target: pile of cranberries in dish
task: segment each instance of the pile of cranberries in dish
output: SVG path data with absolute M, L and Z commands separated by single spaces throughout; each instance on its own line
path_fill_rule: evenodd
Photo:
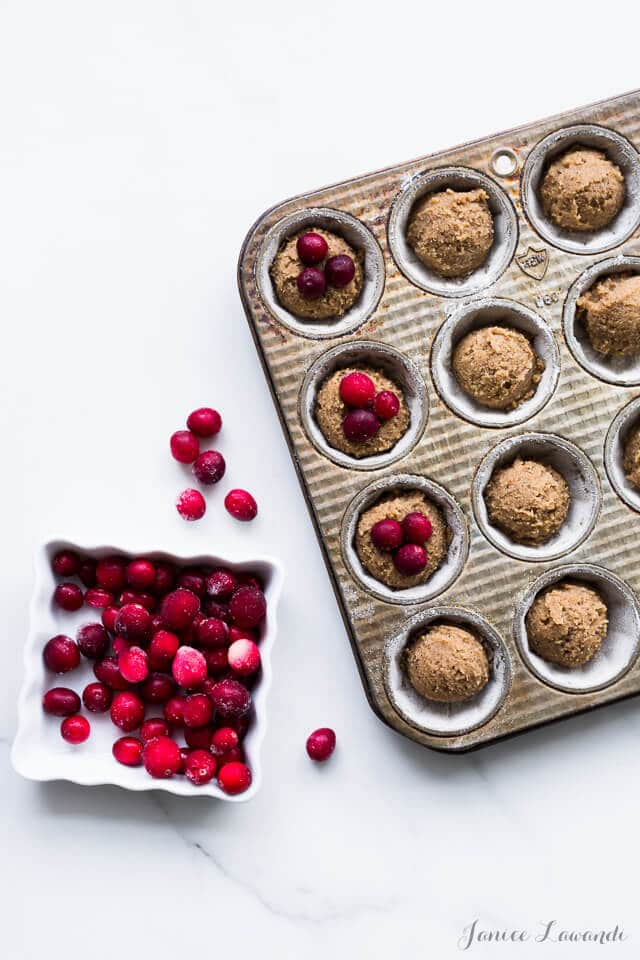
M 387 390 L 378 392 L 372 379 L 364 372 L 351 372 L 342 378 L 339 389 L 340 397 L 345 406 L 349 408 L 343 419 L 343 430 L 347 439 L 353 442 L 365 442 L 373 438 L 378 432 L 383 421 L 392 420 L 398 413 L 401 405 L 395 393 Z
M 64 611 L 96 611 L 94 619 L 81 625 L 74 637 L 58 635 L 48 640 L 42 654 L 49 673 L 71 678 L 83 659 L 92 662 L 95 679 L 80 691 L 52 683 L 42 699 L 44 712 L 61 719 L 61 736 L 70 744 L 81 744 L 89 738 L 92 726 L 83 709 L 90 715 L 109 714 L 117 736 L 112 750 L 115 761 L 128 766 L 143 766 L 151 777 L 163 779 L 182 774 L 196 786 L 215 779 L 226 794 L 241 794 L 251 784 L 251 772 L 246 763 L 242 743 L 252 719 L 252 689 L 259 679 L 261 664 L 259 641 L 267 607 L 262 584 L 256 576 L 213 567 L 178 567 L 166 561 L 116 556 L 96 560 L 65 549 L 53 556 L 52 567 L 59 580 L 52 602 Z
M 320 298 L 324 295 L 328 286 L 338 289 L 346 287 L 353 279 L 355 275 L 355 265 L 353 260 L 350 256 L 343 254 L 327 258 L 328 248 L 327 241 L 319 233 L 309 232 L 298 237 L 296 245 L 298 256 L 304 265 L 304 268 L 297 277 L 297 287 L 300 294 L 303 298 L 311 300 Z
M 370 533 L 372 542 L 379 551 L 392 553 L 394 564 L 399 573 L 405 576 L 414 576 L 419 574 L 427 567 L 428 557 L 425 545 L 433 533 L 432 523 L 426 515 L 418 512 L 413 512 L 406 515 L 402 522 L 389 518 L 382 519 L 372 526 Z

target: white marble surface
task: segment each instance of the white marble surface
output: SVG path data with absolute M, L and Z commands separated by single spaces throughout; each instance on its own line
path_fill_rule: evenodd
M 477 917 L 485 928 L 537 930 L 545 919 L 573 929 L 623 926 L 628 939 L 600 947 L 543 943 L 472 946 L 474 956 L 638 956 L 638 703 L 621 704 L 470 756 L 451 758 L 427 752 L 386 730 L 369 711 L 236 292 L 235 261 L 245 231 L 264 208 L 288 195 L 633 87 L 637 82 L 635 31 L 607 32 L 603 53 L 599 8 L 553 3 L 432 8 L 406 3 L 236 3 L 118 0 L 109 3 L 4 1 L 0 5 L 0 310 L 3 335 L 0 417 L 3 452 L 1 580 L 2 626 L 0 943 L 5 960 L 132 957 L 319 958 L 455 957 L 463 928 Z M 288 570 L 265 750 L 265 782 L 261 794 L 245 807 L 20 780 L 9 767 L 34 545 L 51 532 L 93 539 L 183 540 L 196 551 L 233 547 L 278 553 Z M 228 481 L 254 489 L 262 508 L 252 527 L 234 525 L 214 495 L 205 521 L 187 530 L 171 507 L 182 477 L 167 455 L 167 438 L 191 407 L 212 402 L 224 411 Z M 302 751 L 306 732 L 323 723 L 336 727 L 340 744 L 330 766 L 312 767 Z M 389 133 L 379 127 L 383 116 L 394 117 Z

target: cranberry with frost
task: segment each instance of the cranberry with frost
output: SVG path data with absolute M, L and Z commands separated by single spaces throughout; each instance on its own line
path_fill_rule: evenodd
M 193 488 L 188 488 L 181 492 L 176 501 L 176 508 L 181 517 L 185 520 L 191 522 L 197 521 L 203 517 L 206 511 L 206 503 L 201 493 Z
M 79 714 L 65 718 L 62 722 L 60 730 L 62 738 L 71 745 L 78 745 L 86 741 L 90 734 L 91 728 L 88 720 Z
M 345 375 L 341 380 L 339 388 L 340 396 L 343 402 L 348 406 L 355 408 L 365 408 L 373 401 L 376 392 L 373 380 L 365 373 L 355 371 Z
M 91 558 L 85 558 L 81 560 L 77 575 L 85 587 L 90 588 L 96 586 L 96 561 Z
M 258 626 L 264 618 L 266 611 L 266 601 L 262 591 L 250 586 L 241 586 L 233 595 L 229 604 L 229 610 L 232 622 L 240 628 L 252 628 Z
M 131 643 L 144 643 L 149 639 L 151 628 L 151 618 L 149 613 L 141 604 L 130 603 L 124 605 L 120 610 L 115 622 L 116 633 Z
M 146 770 L 152 777 L 167 779 L 177 773 L 181 766 L 181 759 L 179 747 L 172 739 L 166 736 L 159 736 L 146 743 L 143 748 L 143 762 Z
M 217 765 L 216 760 L 208 750 L 202 749 L 193 749 L 185 759 L 183 769 L 188 780 L 196 786 L 203 785 L 209 782 L 215 774 Z
M 396 549 L 402 545 L 404 538 L 402 526 L 399 522 L 390 518 L 384 518 L 372 526 L 370 533 L 371 539 L 375 547 L 384 552 L 390 552 Z
M 223 720 L 239 718 L 247 714 L 251 707 L 252 699 L 248 689 L 235 679 L 224 679 L 215 684 L 211 691 L 211 699 L 217 717 Z
M 314 266 L 321 262 L 327 256 L 328 250 L 328 245 L 326 239 L 319 234 L 314 232 L 308 232 L 299 236 L 296 242 L 296 248 L 298 256 L 305 266 Z
M 55 574 L 62 577 L 71 577 L 78 574 L 80 567 L 80 559 L 75 551 L 71 550 L 61 550 L 56 553 L 52 560 L 52 568 Z
M 233 672 L 241 676 L 248 676 L 253 674 L 260 668 L 261 662 L 260 652 L 256 644 L 250 640 L 236 640 L 229 648 L 227 652 L 228 662 Z
M 184 722 L 184 709 L 186 701 L 186 697 L 181 695 L 176 695 L 169 698 L 164 705 L 163 709 L 164 717 L 170 727 L 180 727 Z
M 137 694 L 132 691 L 120 691 L 114 697 L 111 705 L 110 714 L 113 723 L 126 733 L 130 732 L 139 727 L 144 719 L 145 709 L 144 703 Z
M 250 769 L 244 764 L 240 762 L 231 762 L 223 765 L 218 772 L 218 783 L 222 790 L 229 795 L 236 795 L 246 791 L 251 784 L 252 777 Z
M 180 430 L 173 433 L 170 439 L 170 447 L 172 456 L 179 462 L 185 464 L 191 464 L 195 460 L 199 453 L 200 447 L 198 438 L 189 430 Z
M 191 626 L 200 609 L 200 600 L 194 593 L 183 588 L 179 588 L 164 596 L 160 611 L 165 626 L 170 630 L 180 632 Z
M 82 591 L 78 585 L 70 582 L 65 582 L 57 586 L 54 591 L 53 600 L 56 605 L 67 612 L 73 612 L 79 610 L 83 603 L 83 596 Z
M 179 685 L 187 689 L 197 688 L 207 677 L 207 666 L 205 658 L 201 652 L 190 646 L 182 646 L 178 650 L 173 660 L 172 667 L 173 676 Z
M 110 606 L 103 609 L 101 616 L 102 623 L 106 629 L 111 633 L 115 633 L 115 621 L 119 611 L 119 608 L 115 606 Z
M 169 736 L 169 727 L 165 719 L 161 717 L 153 717 L 145 720 L 140 727 L 140 737 L 144 745 L 145 744 L 156 737 L 161 736 Z
M 256 516 L 258 512 L 258 507 L 254 498 L 248 491 L 241 489 L 232 489 L 226 496 L 224 502 L 225 507 L 228 513 L 236 519 L 245 522 L 253 520 Z
M 346 438 L 355 443 L 361 443 L 366 442 L 373 438 L 378 432 L 381 424 L 375 414 L 368 410 L 360 409 L 352 409 L 347 413 L 343 419 L 343 431 Z
M 306 742 L 306 750 L 309 757 L 316 762 L 324 762 L 330 757 L 334 750 L 336 745 L 336 736 L 334 731 L 330 728 L 319 728 L 310 734 Z
M 340 289 L 346 287 L 353 279 L 355 275 L 355 265 L 353 260 L 349 255 L 341 254 L 328 259 L 325 265 L 325 272 L 327 281 L 332 287 Z
M 84 600 L 87 605 L 95 609 L 103 609 L 112 605 L 114 600 L 113 594 L 105 589 L 97 587 L 87 589 L 84 598 Z
M 109 710 L 112 702 L 113 693 L 111 689 L 105 684 L 101 682 L 92 682 L 86 686 L 83 692 L 82 699 L 85 708 L 91 712 L 96 713 L 103 713 Z
M 226 468 L 226 463 L 222 454 L 214 450 L 207 450 L 200 454 L 193 464 L 193 472 L 197 480 L 204 485 L 213 485 L 219 482 L 225 474 Z
M 211 701 L 205 694 L 199 693 L 188 696 L 185 702 L 183 716 L 185 725 L 190 728 L 199 728 L 207 726 L 211 723 L 213 716 L 213 707 Z
M 413 576 L 422 572 L 427 565 L 428 559 L 427 554 L 423 546 L 409 543 L 402 546 L 396 551 L 393 557 L 394 564 L 399 573 L 406 576 Z
M 205 589 L 208 596 L 216 600 L 223 601 L 228 600 L 239 584 L 236 576 L 228 570 L 221 568 L 214 571 L 205 578 Z
M 413 544 L 423 544 L 432 537 L 433 528 L 430 519 L 424 514 L 417 512 L 413 512 L 406 515 L 402 522 L 403 533 L 407 542 Z
M 103 589 L 114 593 L 120 591 L 125 585 L 126 567 L 124 559 L 119 557 L 108 557 L 98 561 L 96 569 L 96 577 L 97 585 Z
M 211 743 L 211 751 L 214 755 L 219 757 L 231 750 L 239 746 L 239 738 L 237 732 L 231 727 L 222 727 L 214 731 Z
M 124 736 L 115 741 L 112 747 L 112 752 L 115 759 L 120 763 L 127 766 L 135 767 L 142 765 L 142 759 L 143 745 L 141 740 L 134 737 Z
M 400 402 L 396 394 L 391 391 L 384 390 L 376 394 L 373 403 L 373 411 L 380 420 L 387 421 L 392 419 L 398 414 L 400 407 Z
M 168 673 L 158 671 L 154 671 L 144 680 L 139 689 L 140 694 L 146 703 L 165 703 L 176 694 L 176 685 L 172 676 Z
M 57 687 L 49 690 L 45 693 L 42 700 L 42 704 L 44 712 L 51 715 L 59 717 L 67 717 L 75 714 L 80 710 L 81 706 L 80 698 L 77 693 L 69 688 Z
M 113 690 L 121 691 L 129 689 L 129 684 L 120 673 L 118 666 L 118 662 L 116 656 L 108 656 L 95 663 L 93 668 L 94 674 L 98 680 L 104 683 Z
M 222 418 L 218 411 L 212 408 L 207 407 L 203 407 L 195 410 L 187 417 L 187 426 L 193 433 L 202 438 L 209 438 L 215 435 L 220 431 L 222 424 Z
M 210 650 L 226 646 L 229 640 L 229 629 L 226 623 L 220 619 L 211 617 L 202 619 L 195 627 L 195 636 L 197 641 L 204 650 Z
M 162 629 L 153 634 L 148 648 L 149 664 L 153 670 L 161 670 L 169 665 L 175 654 L 179 646 L 179 639 L 177 635 L 171 632 Z
M 77 668 L 80 662 L 80 652 L 78 646 L 70 637 L 63 635 L 56 635 L 47 642 L 44 648 L 43 653 L 44 662 L 48 669 L 57 674 L 62 674 L 67 673 Z
M 118 664 L 120 672 L 125 679 L 132 683 L 140 683 L 147 678 L 149 671 L 147 654 L 143 649 L 137 646 L 132 646 L 120 653 L 118 659 Z
M 303 298 L 309 300 L 318 299 L 324 295 L 326 288 L 326 280 L 324 272 L 314 267 L 306 267 L 298 276 L 296 280 L 298 291 Z
M 87 659 L 96 660 L 101 659 L 106 652 L 109 644 L 109 638 L 106 630 L 101 623 L 89 623 L 81 626 L 77 632 L 76 639 L 79 648 L 81 652 Z

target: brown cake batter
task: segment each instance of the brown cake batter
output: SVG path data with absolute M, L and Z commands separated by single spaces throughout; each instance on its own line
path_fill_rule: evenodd
M 410 683 L 419 694 L 428 699 L 440 702 L 464 702 L 477 694 L 488 684 L 490 669 L 486 652 L 482 644 L 471 631 L 448 623 L 436 623 L 428 628 L 425 632 L 408 646 L 405 652 L 405 668 Z
M 640 352 L 640 275 L 628 273 L 607 276 L 598 281 L 577 300 L 578 317 L 585 326 L 589 339 L 594 349 L 605 355 L 618 356 L 630 356 Z
M 527 634 L 531 648 L 545 660 L 567 667 L 577 667 L 589 662 L 599 650 L 606 636 L 608 624 L 607 608 L 598 592 L 586 584 L 562 581 L 543 591 L 534 601 L 526 617 Z
M 466 276 L 481 266 L 486 260 L 492 247 L 494 236 L 493 219 L 488 203 L 488 196 L 484 190 L 458 191 L 448 189 L 429 194 L 417 201 L 411 213 L 407 230 L 407 241 L 418 257 L 432 270 L 441 276 L 451 278 Z
M 472 331 L 462 338 L 454 349 L 452 363 L 455 376 L 462 389 L 481 405 L 491 409 L 511 410 L 533 395 L 544 369 L 544 362 L 535 354 L 529 338 L 516 329 L 500 326 L 491 326 Z
M 625 198 L 625 185 L 622 171 L 602 151 L 587 147 L 574 147 L 565 152 L 550 163 L 542 179 L 539 192 L 545 214 L 554 223 L 563 229 L 584 232 L 592 232 L 608 226 L 620 211 Z
M 517 543 L 529 545 L 539 545 L 546 542 L 559 531 L 567 516 L 570 504 L 569 487 L 561 474 L 552 467 L 534 460 L 524 460 L 518 456 L 512 464 L 494 471 L 485 491 L 485 500 L 490 521 Z

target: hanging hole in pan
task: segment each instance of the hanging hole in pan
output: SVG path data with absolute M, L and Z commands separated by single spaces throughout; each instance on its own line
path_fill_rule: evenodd
M 515 152 L 509 148 L 500 148 L 494 152 L 489 161 L 489 166 L 492 173 L 497 176 L 506 178 L 514 175 L 518 168 L 518 158 Z

